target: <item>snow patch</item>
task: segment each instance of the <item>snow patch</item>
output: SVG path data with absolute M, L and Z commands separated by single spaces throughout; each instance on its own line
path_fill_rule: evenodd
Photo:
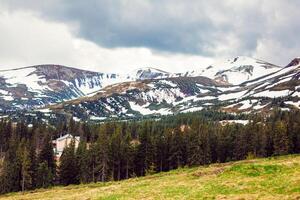
M 150 104 L 146 104 L 143 106 L 141 106 L 137 104 L 134 102 L 129 101 L 130 106 L 132 110 L 136 111 L 143 115 L 159 114 L 164 115 L 172 114 L 173 113 L 166 108 L 161 109 L 157 110 L 151 110 L 148 108 L 146 107 Z

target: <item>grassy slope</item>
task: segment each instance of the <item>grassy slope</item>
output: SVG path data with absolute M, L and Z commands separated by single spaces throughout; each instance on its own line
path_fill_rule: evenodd
M 18 193 L 14 193 L 3 196 L 0 196 L 0 199 L 23 199 L 21 200 L 45 199 L 111 199 L 187 199 L 278 199 L 282 200 L 287 199 L 300 199 L 300 154 L 293 156 L 286 156 L 274 158 L 250 160 L 223 164 L 214 164 L 207 167 L 188 168 L 175 170 L 170 172 L 157 174 L 151 176 L 133 179 L 117 182 L 102 183 L 63 187 L 55 187 L 51 189 L 43 189 L 30 192 L 24 194 Z

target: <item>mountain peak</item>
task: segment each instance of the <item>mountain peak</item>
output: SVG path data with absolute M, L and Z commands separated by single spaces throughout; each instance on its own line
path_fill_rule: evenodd
M 298 58 L 294 58 L 286 67 L 286 68 L 289 67 L 296 66 L 300 64 L 300 57 L 296 57 Z
M 170 76 L 171 74 L 171 73 L 155 68 L 150 67 L 146 67 L 144 68 L 139 68 L 134 70 L 129 74 L 127 76 L 129 79 L 134 80 L 141 80 L 150 79 L 165 78 Z
M 214 63 L 201 72 L 200 75 L 205 76 L 220 82 L 226 82 L 230 84 L 238 85 L 243 83 L 243 82 L 258 78 L 259 77 L 277 71 L 279 67 L 264 61 L 249 57 L 245 56 L 239 56 L 229 59 L 225 59 L 219 60 Z
M 224 104 L 232 106 L 224 108 L 235 112 L 264 109 L 266 105 L 272 107 L 270 103 L 274 97 L 291 97 L 293 100 L 285 101 L 298 108 L 299 104 L 298 94 L 295 85 L 299 83 L 292 80 L 299 80 L 298 70 L 293 70 L 300 65 L 300 58 L 296 58 L 287 66 L 296 66 L 285 69 L 261 60 L 244 56 L 238 56 L 230 59 L 223 59 L 206 68 L 198 69 L 202 72 L 179 73 L 169 72 L 150 67 L 140 68 L 126 74 L 119 74 L 95 72 L 57 65 L 44 64 L 4 71 L 0 71 L 0 114 L 7 114 L 7 111 L 17 115 L 19 110 L 30 110 L 54 104 L 54 109 L 63 109 L 62 113 L 71 113 L 78 118 L 86 120 L 91 114 L 95 117 L 109 118 L 114 116 L 125 117 L 139 116 L 151 114 L 167 114 L 200 110 L 215 105 L 220 106 Z
M 132 71 L 137 72 L 141 71 L 154 72 L 164 73 L 168 74 L 169 72 L 159 69 L 152 67 L 141 67 L 143 68 L 138 68 Z
M 67 69 L 69 70 L 76 71 L 80 72 L 78 71 L 84 72 L 82 71 L 88 72 L 92 72 L 93 74 L 93 71 L 81 69 L 73 67 L 66 66 L 57 64 L 37 64 L 39 65 L 34 65 L 23 67 L 12 68 L 8 69 L 0 70 L 0 72 L 11 71 L 15 71 L 27 69 L 40 69 L 57 70 Z

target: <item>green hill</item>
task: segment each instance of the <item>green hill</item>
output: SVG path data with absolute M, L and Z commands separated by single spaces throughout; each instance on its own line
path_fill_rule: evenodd
M 203 167 L 186 168 L 139 178 L 135 178 L 123 181 L 82 185 L 76 185 L 64 187 L 56 187 L 49 189 L 43 189 L 27 192 L 25 194 L 19 193 L 13 193 L 1 196 L 0 199 L 28 200 L 39 199 L 81 199 L 108 199 L 110 200 L 117 199 L 212 199 L 278 199 L 282 200 L 287 199 L 300 199 L 300 155 L 291 155 L 289 156 L 275 157 L 271 158 L 250 160 L 220 164 L 215 164 Z

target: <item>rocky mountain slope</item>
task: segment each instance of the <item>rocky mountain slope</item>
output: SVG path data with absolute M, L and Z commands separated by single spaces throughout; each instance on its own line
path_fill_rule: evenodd
M 185 73 L 172 73 L 164 71 L 159 69 L 153 68 L 138 68 L 140 69 L 135 69 L 125 76 L 125 80 L 136 81 L 134 80 L 138 80 L 157 79 L 161 79 L 165 78 L 178 77 L 186 76 L 189 74 Z
M 152 68 L 138 69 L 129 75 L 109 74 L 91 72 L 60 66 L 43 65 L 0 72 L 2 99 L 0 103 L 2 110 L 1 115 L 10 115 L 17 116 L 21 112 L 34 117 L 38 116 L 46 120 L 55 119 L 59 115 L 72 116 L 77 120 L 105 120 L 113 118 L 124 119 L 148 116 L 155 116 L 197 111 L 208 108 L 237 113 L 262 112 L 267 112 L 277 107 L 284 110 L 293 109 L 299 109 L 299 92 L 300 58 L 295 59 L 285 67 L 279 67 L 269 63 L 245 57 L 238 57 L 225 62 L 213 65 L 197 72 L 170 73 Z
M 238 85 L 246 81 L 249 81 L 269 74 L 278 71 L 280 67 L 261 60 L 251 58 L 242 56 L 236 57 L 232 59 L 224 60 L 220 60 L 216 62 L 204 69 L 197 73 L 202 76 L 208 77 L 217 81 L 226 83 L 234 85 Z
M 200 76 L 194 77 L 179 77 L 151 80 L 144 80 L 117 84 L 104 88 L 94 96 L 72 101 L 57 105 L 51 106 L 52 112 L 65 112 L 79 119 L 89 120 L 98 120 L 115 117 L 118 118 L 126 118 L 149 115 L 155 115 L 174 114 L 182 112 L 189 112 L 201 110 L 205 108 L 213 108 L 237 113 L 244 112 L 249 112 L 268 111 L 277 107 L 285 110 L 290 109 L 299 108 L 299 81 L 300 65 L 293 65 L 288 67 L 282 68 L 265 76 L 247 81 L 237 86 L 229 85 L 226 83 Z
M 108 74 L 92 72 L 56 65 L 37 65 L 39 66 L 34 66 L 16 69 L 0 71 L 0 106 L 2 110 L 9 110 L 28 109 L 40 106 L 56 103 L 86 95 L 102 88 L 104 84 L 109 84 L 116 79 L 116 74 Z
M 36 66 L 33 66 L 9 70 L 4 70 L 0 71 L 0 110 L 4 111 L 36 108 L 51 104 L 59 103 L 68 100 L 74 99 L 88 95 L 90 95 L 95 92 L 106 86 L 116 83 L 131 81 L 159 78 L 166 78 L 176 76 L 181 76 L 181 74 L 174 74 L 151 68 L 140 69 L 133 71 L 127 75 L 112 73 L 104 73 L 87 71 L 59 65 L 40 65 Z

